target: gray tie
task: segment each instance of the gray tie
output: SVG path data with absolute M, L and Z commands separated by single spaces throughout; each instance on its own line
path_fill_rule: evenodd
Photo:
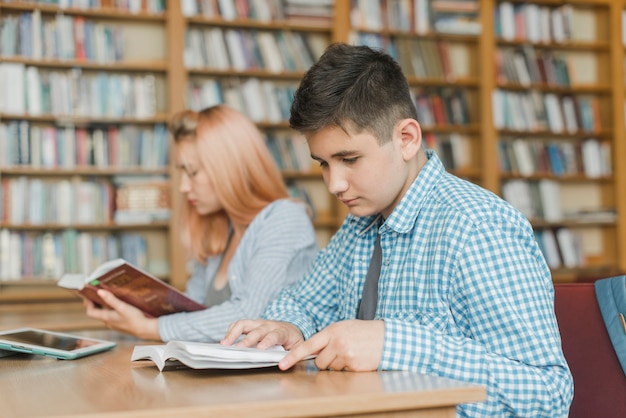
M 357 317 L 357 319 L 370 320 L 374 318 L 376 310 L 378 295 L 378 281 L 380 273 L 382 260 L 382 251 L 380 243 L 380 234 L 377 233 L 376 243 L 373 252 L 366 278 L 362 297 L 359 306 Z

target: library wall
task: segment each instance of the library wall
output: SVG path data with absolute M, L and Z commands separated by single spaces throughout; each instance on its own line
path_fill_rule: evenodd
M 625 2 L 605 0 L 546 1 L 454 0 L 319 0 L 310 2 L 281 0 L 211 1 L 173 0 L 44 0 L 0 2 L 0 296 L 0 300 L 51 300 L 68 298 L 54 288 L 54 279 L 64 271 L 89 271 L 104 258 L 126 256 L 183 289 L 187 276 L 185 256 L 178 243 L 177 175 L 168 156 L 169 139 L 164 125 L 171 114 L 184 108 L 197 109 L 224 102 L 249 115 L 262 131 L 292 194 L 311 203 L 320 246 L 325 246 L 347 211 L 326 191 L 319 168 L 310 161 L 304 139 L 288 128 L 290 99 L 302 75 L 331 41 L 344 41 L 382 48 L 396 58 L 407 75 L 427 146 L 437 151 L 447 169 L 508 199 L 530 219 L 557 281 L 588 280 L 626 272 L 626 223 L 625 170 L 618 158 L 626 152 L 625 135 Z

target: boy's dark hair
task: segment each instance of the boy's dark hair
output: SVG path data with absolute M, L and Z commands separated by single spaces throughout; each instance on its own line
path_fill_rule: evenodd
M 406 78 L 397 62 L 389 55 L 366 46 L 356 46 L 338 43 L 329 46 L 321 57 L 305 74 L 295 94 L 291 108 L 290 127 L 304 134 L 316 132 L 327 127 L 335 126 L 358 133 L 365 130 L 374 135 L 381 144 L 390 140 L 394 126 L 399 120 L 407 118 L 418 119 Z

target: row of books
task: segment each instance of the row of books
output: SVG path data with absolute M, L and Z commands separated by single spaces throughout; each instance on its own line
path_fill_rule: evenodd
M 366 45 L 376 49 L 384 50 L 397 60 L 401 66 L 405 75 L 421 78 L 443 78 L 449 81 L 455 81 L 458 69 L 453 64 L 455 57 L 452 56 L 452 49 L 449 42 L 445 40 L 439 40 L 399 37 L 395 38 L 383 34 L 360 32 L 351 32 L 351 43 Z
M 549 267 L 555 269 L 564 267 L 571 268 L 584 267 L 586 264 L 586 258 L 583 249 L 581 235 L 568 228 L 559 228 L 555 229 L 546 229 L 535 232 L 535 238 L 538 243 L 540 248 Z
M 23 120 L 16 120 L 5 123 L 0 122 L 0 167 L 19 166 L 27 166 L 31 168 L 58 169 L 73 169 L 77 167 L 119 168 L 144 169 L 165 169 L 169 162 L 169 136 L 164 124 L 157 124 L 151 127 L 145 127 L 133 125 L 111 125 L 104 127 L 95 126 L 86 128 L 71 126 L 42 126 Z
M 305 173 L 310 172 L 313 162 L 310 156 L 310 152 L 305 138 L 301 135 L 285 131 L 272 131 L 264 133 L 266 143 L 277 164 L 282 171 L 293 171 Z
M 502 39 L 510 41 L 514 40 L 527 41 L 534 43 L 566 42 L 572 40 L 579 27 L 575 25 L 575 11 L 571 4 L 554 5 L 503 1 L 498 3 L 494 14 L 495 20 L 494 24 L 495 34 Z
M 74 273 L 89 274 L 104 261 L 122 257 L 131 263 L 143 268 L 150 270 L 147 256 L 149 243 L 141 233 L 126 233 L 114 234 L 81 232 L 71 229 L 58 232 L 23 232 L 6 229 L 0 229 L 0 281 L 17 281 L 23 278 L 57 279 L 66 273 Z
M 496 51 L 496 69 L 498 82 L 503 83 L 515 83 L 527 86 L 534 84 L 547 84 L 553 86 L 560 86 L 567 87 L 571 86 L 571 81 L 568 60 L 565 55 L 556 53 L 552 51 L 536 51 L 532 45 L 524 45 L 518 48 L 501 48 Z
M 4 0 L 4 2 L 11 3 L 28 3 L 57 6 L 61 9 L 100 9 L 104 7 L 127 11 L 134 13 L 144 12 L 151 13 L 159 13 L 165 11 L 165 0 Z
M 464 34 L 475 35 L 481 32 L 481 26 L 479 16 L 479 2 L 475 0 L 357 0 L 352 2 L 351 16 L 351 25 L 358 30 L 367 30 L 380 31 L 386 29 L 415 32 L 421 34 L 433 31 L 443 33 Z
M 474 153 L 472 149 L 472 140 L 467 136 L 456 133 L 448 134 L 437 134 L 430 132 L 422 134 L 427 148 L 435 151 L 446 169 L 454 171 L 462 171 L 473 167 L 473 157 Z
M 118 62 L 124 60 L 124 30 L 123 26 L 87 20 L 82 16 L 70 16 L 62 14 L 57 14 L 48 18 L 43 18 L 39 10 L 15 15 L 7 15 L 0 18 L 0 56 L 7 57 L 18 56 L 35 59 L 77 60 L 104 63 Z
M 170 183 L 167 177 L 163 176 L 144 176 L 116 175 L 112 180 L 115 187 L 115 203 L 113 217 L 114 222 L 118 224 L 149 224 L 153 222 L 164 221 L 168 220 L 171 215 L 171 198 Z
M 413 98 L 416 106 L 418 120 L 422 126 L 447 125 L 468 125 L 471 121 L 467 97 L 465 89 L 446 87 L 435 87 L 431 88 L 412 89 Z
M 0 220 L 15 225 L 37 225 L 54 224 L 59 225 L 82 224 L 106 224 L 111 222 L 113 213 L 114 189 L 110 182 L 102 180 L 88 180 L 77 177 L 69 179 L 31 178 L 24 176 L 4 178 L 0 184 L 3 203 Z
M 164 177 L 116 176 L 112 181 L 85 179 L 78 176 L 60 179 L 20 177 L 4 178 L 0 184 L 0 190 L 2 205 L 0 209 L 0 221 L 15 225 L 75 225 L 108 224 L 113 221 L 118 224 L 148 224 L 169 219 L 171 211 L 169 182 Z
M 300 22 L 310 25 L 315 24 L 329 27 L 333 14 L 333 0 L 181 0 L 181 7 L 183 15 L 189 17 L 200 15 L 209 18 L 219 18 L 229 21 L 240 19 L 248 19 L 266 22 L 281 20 L 293 23 Z
M 232 78 L 214 79 L 210 78 L 200 79 L 193 79 L 188 83 L 187 106 L 192 109 L 197 110 L 216 104 L 224 103 L 246 114 L 255 122 L 279 123 L 288 120 L 294 93 L 297 87 L 297 82 L 277 82 L 270 80 L 261 80 L 254 77 L 243 79 Z
M 599 101 L 597 97 L 586 95 L 557 94 L 553 93 L 543 93 L 536 91 L 528 91 L 520 92 L 497 89 L 493 92 L 493 119 L 496 129 L 506 129 L 520 131 L 527 131 L 548 130 L 554 133 L 569 133 L 574 134 L 578 132 L 596 133 L 602 130 Z
M 504 182 L 502 186 L 502 197 L 519 210 L 524 216 L 530 220 L 542 220 L 548 222 L 558 222 L 563 221 L 564 217 L 560 197 L 560 186 L 557 181 L 548 179 L 543 179 L 536 181 L 532 181 L 517 179 Z
M 588 139 L 576 142 L 568 141 L 548 141 L 519 139 L 501 140 L 499 144 L 499 161 L 502 172 L 522 176 L 544 175 L 565 176 L 583 175 L 589 178 L 598 178 L 607 177 L 612 174 L 612 165 L 611 144 L 607 142 L 601 142 L 595 139 Z
M 0 63 L 0 112 L 36 115 L 50 114 L 60 116 L 118 117 L 146 119 L 152 117 L 157 113 L 157 77 L 153 74 L 135 75 L 100 72 L 96 73 L 84 72 L 78 68 L 62 71 L 49 71 L 18 63 L 6 63 Z
M 305 71 L 315 62 L 323 52 L 329 42 L 328 35 L 321 33 L 307 33 L 285 30 L 276 31 L 233 29 L 191 27 L 186 31 L 185 42 L 184 61 L 187 68 L 192 69 L 204 68 L 208 69 L 244 71 L 249 70 L 264 70 L 274 73 L 279 73 L 287 71 Z

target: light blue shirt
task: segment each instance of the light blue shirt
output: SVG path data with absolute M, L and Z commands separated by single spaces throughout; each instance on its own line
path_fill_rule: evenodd
M 411 370 L 486 385 L 488 396 L 487 402 L 459 405 L 457 415 L 481 417 L 490 416 L 566 417 L 573 397 L 573 380 L 561 350 L 561 343 L 553 306 L 554 293 L 550 272 L 535 240 L 531 225 L 516 209 L 492 193 L 447 173 L 437 155 L 428 150 L 429 160 L 398 205 L 380 228 L 383 257 L 378 289 L 379 295 L 375 318 L 385 321 L 384 349 L 379 368 L 383 370 Z M 265 311 L 264 318 L 291 322 L 300 328 L 306 339 L 336 321 L 355 318 L 376 236 L 376 229 L 369 226 L 375 217 L 360 218 L 349 215 L 329 244 L 318 256 L 311 272 L 295 287 L 286 289 Z
M 228 281 L 231 291 L 230 299 L 216 306 L 198 312 L 172 314 L 160 317 L 158 321 L 160 338 L 165 341 L 175 340 L 217 342 L 224 337 L 229 325 L 237 320 L 245 318 L 258 318 L 269 301 L 277 296 L 282 288 L 299 280 L 309 269 L 318 251 L 314 229 L 304 204 L 285 199 L 271 203 L 258 214 L 247 228 L 228 267 Z M 206 265 L 195 263 L 193 274 L 187 285 L 186 293 L 195 300 L 203 304 L 221 260 L 221 255 L 209 259 Z

